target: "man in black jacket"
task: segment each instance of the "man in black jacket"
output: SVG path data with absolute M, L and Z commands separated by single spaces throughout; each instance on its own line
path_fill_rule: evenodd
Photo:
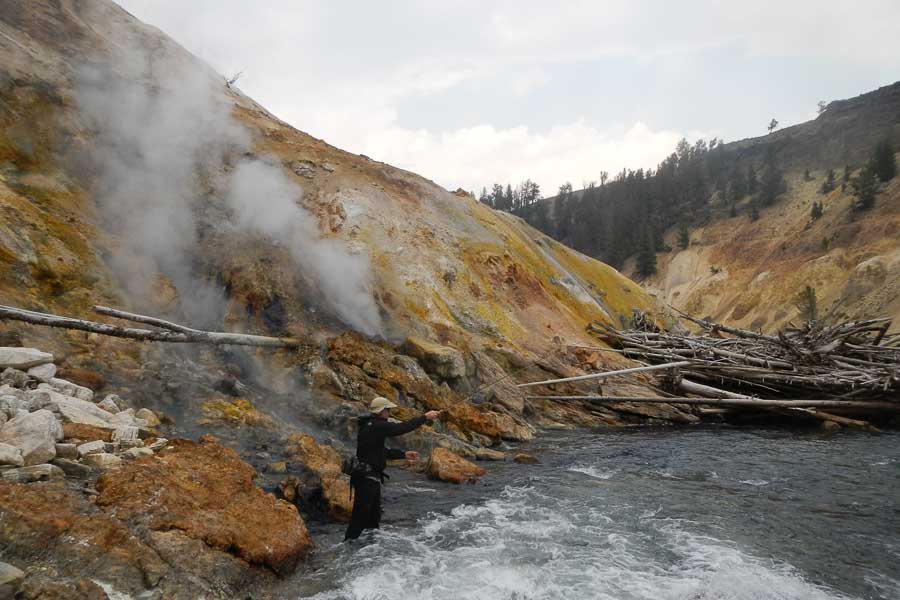
M 370 404 L 370 414 L 360 418 L 357 444 L 356 465 L 351 474 L 350 486 L 354 494 L 354 501 L 351 519 L 345 535 L 345 540 L 358 538 L 364 529 L 379 529 L 381 514 L 381 486 L 385 477 L 384 470 L 388 460 L 402 459 L 417 460 L 418 452 L 395 449 L 386 449 L 384 445 L 386 438 L 397 436 L 413 431 L 429 420 L 434 420 L 440 415 L 440 411 L 430 411 L 419 417 L 403 422 L 389 421 L 390 409 L 398 406 L 383 397 L 376 397 Z

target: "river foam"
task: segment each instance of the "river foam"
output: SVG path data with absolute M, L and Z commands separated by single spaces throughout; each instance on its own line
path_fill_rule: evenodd
M 367 546 L 338 551 L 344 576 L 339 587 L 313 596 L 320 600 L 357 599 L 377 600 L 386 599 L 536 600 L 540 599 L 671 600 L 829 600 L 847 597 L 810 584 L 791 566 L 755 557 L 719 539 L 694 533 L 689 522 L 644 516 L 631 523 L 618 522 L 600 509 L 549 495 L 534 487 L 508 487 L 499 498 L 455 508 L 449 515 L 437 516 L 410 529 L 390 529 L 376 533 Z

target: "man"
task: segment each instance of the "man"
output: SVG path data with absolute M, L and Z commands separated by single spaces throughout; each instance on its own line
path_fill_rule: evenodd
M 381 514 L 381 486 L 386 476 L 384 472 L 387 460 L 401 459 L 414 460 L 418 458 L 418 452 L 384 448 L 385 439 L 411 432 L 429 420 L 434 420 L 440 415 L 440 411 L 428 411 L 422 416 L 403 422 L 389 420 L 391 409 L 398 406 L 385 398 L 377 396 L 370 404 L 370 414 L 360 418 L 357 444 L 356 465 L 351 474 L 350 485 L 354 495 L 354 501 L 351 519 L 345 535 L 345 540 L 358 538 L 364 529 L 379 529 Z

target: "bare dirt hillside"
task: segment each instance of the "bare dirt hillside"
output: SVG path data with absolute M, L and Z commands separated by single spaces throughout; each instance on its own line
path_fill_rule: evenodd
M 894 318 L 893 331 L 900 329 L 900 177 L 884 185 L 873 209 L 856 213 L 852 207 L 854 199 L 849 185 L 824 195 L 819 192 L 827 171 L 821 168 L 810 168 L 810 181 L 805 180 L 803 169 L 787 172 L 788 191 L 773 206 L 763 209 L 757 222 L 747 216 L 748 210 L 738 217 L 723 216 L 690 232 L 690 247 L 680 249 L 675 231 L 667 232 L 666 243 L 674 250 L 657 255 L 657 274 L 642 282 L 645 288 L 665 302 L 688 313 L 711 318 L 722 323 L 773 332 L 790 322 L 802 320 L 797 303 L 798 294 L 809 285 L 816 293 L 819 316 L 830 320 L 887 317 Z M 823 203 L 823 216 L 815 221 L 811 217 L 812 203 Z

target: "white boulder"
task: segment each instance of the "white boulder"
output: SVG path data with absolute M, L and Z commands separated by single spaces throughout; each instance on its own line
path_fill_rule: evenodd
M 136 447 L 128 449 L 124 452 L 124 456 L 131 459 L 136 459 L 145 456 L 149 456 L 154 454 L 150 448 L 142 447 Z
M 94 392 L 88 388 L 76 384 L 63 379 L 56 378 L 54 377 L 49 380 L 48 384 L 56 390 L 64 395 L 74 397 L 89 402 L 93 400 Z
M 114 394 L 110 394 L 100 402 L 97 405 L 107 411 L 114 414 L 120 412 L 124 404 L 120 397 Z
M 64 471 L 55 465 L 47 464 L 38 464 L 36 465 L 7 470 L 3 472 L 3 479 L 10 482 L 17 483 L 27 483 L 36 481 L 56 479 L 64 479 L 65 475 Z
M 52 363 L 48 363 L 29 368 L 27 371 L 28 376 L 41 382 L 47 383 L 56 376 L 57 369 L 56 365 Z
M 89 454 L 83 458 L 82 462 L 87 465 L 103 469 L 120 466 L 122 462 L 121 458 L 113 454 L 102 452 L 101 453 Z
M 14 446 L 4 443 L 0 443 L 0 465 L 11 465 L 16 467 L 20 467 L 24 466 L 24 461 L 20 449 Z
M 23 457 L 25 466 L 45 463 L 56 457 L 55 443 L 63 438 L 62 428 L 53 413 L 47 410 L 42 409 L 31 413 L 20 413 L 14 418 L 5 423 L 0 431 L 0 443 L 8 444 L 19 449 Z
M 121 425 L 114 415 L 100 408 L 96 405 L 90 402 L 70 397 L 64 397 L 57 402 L 58 410 L 64 422 L 83 424 L 89 425 L 105 429 L 116 429 Z
M 78 445 L 76 449 L 79 458 L 83 458 L 91 454 L 102 453 L 106 451 L 106 446 L 104 441 L 100 440 L 89 442 Z
M 34 348 L 0 347 L 0 370 L 10 367 L 21 370 L 26 370 L 32 367 L 53 362 L 53 355 Z
M 160 426 L 161 422 L 159 418 L 152 410 L 146 408 L 142 408 L 137 411 L 135 415 L 136 419 L 141 419 L 146 421 L 148 427 L 155 427 Z

